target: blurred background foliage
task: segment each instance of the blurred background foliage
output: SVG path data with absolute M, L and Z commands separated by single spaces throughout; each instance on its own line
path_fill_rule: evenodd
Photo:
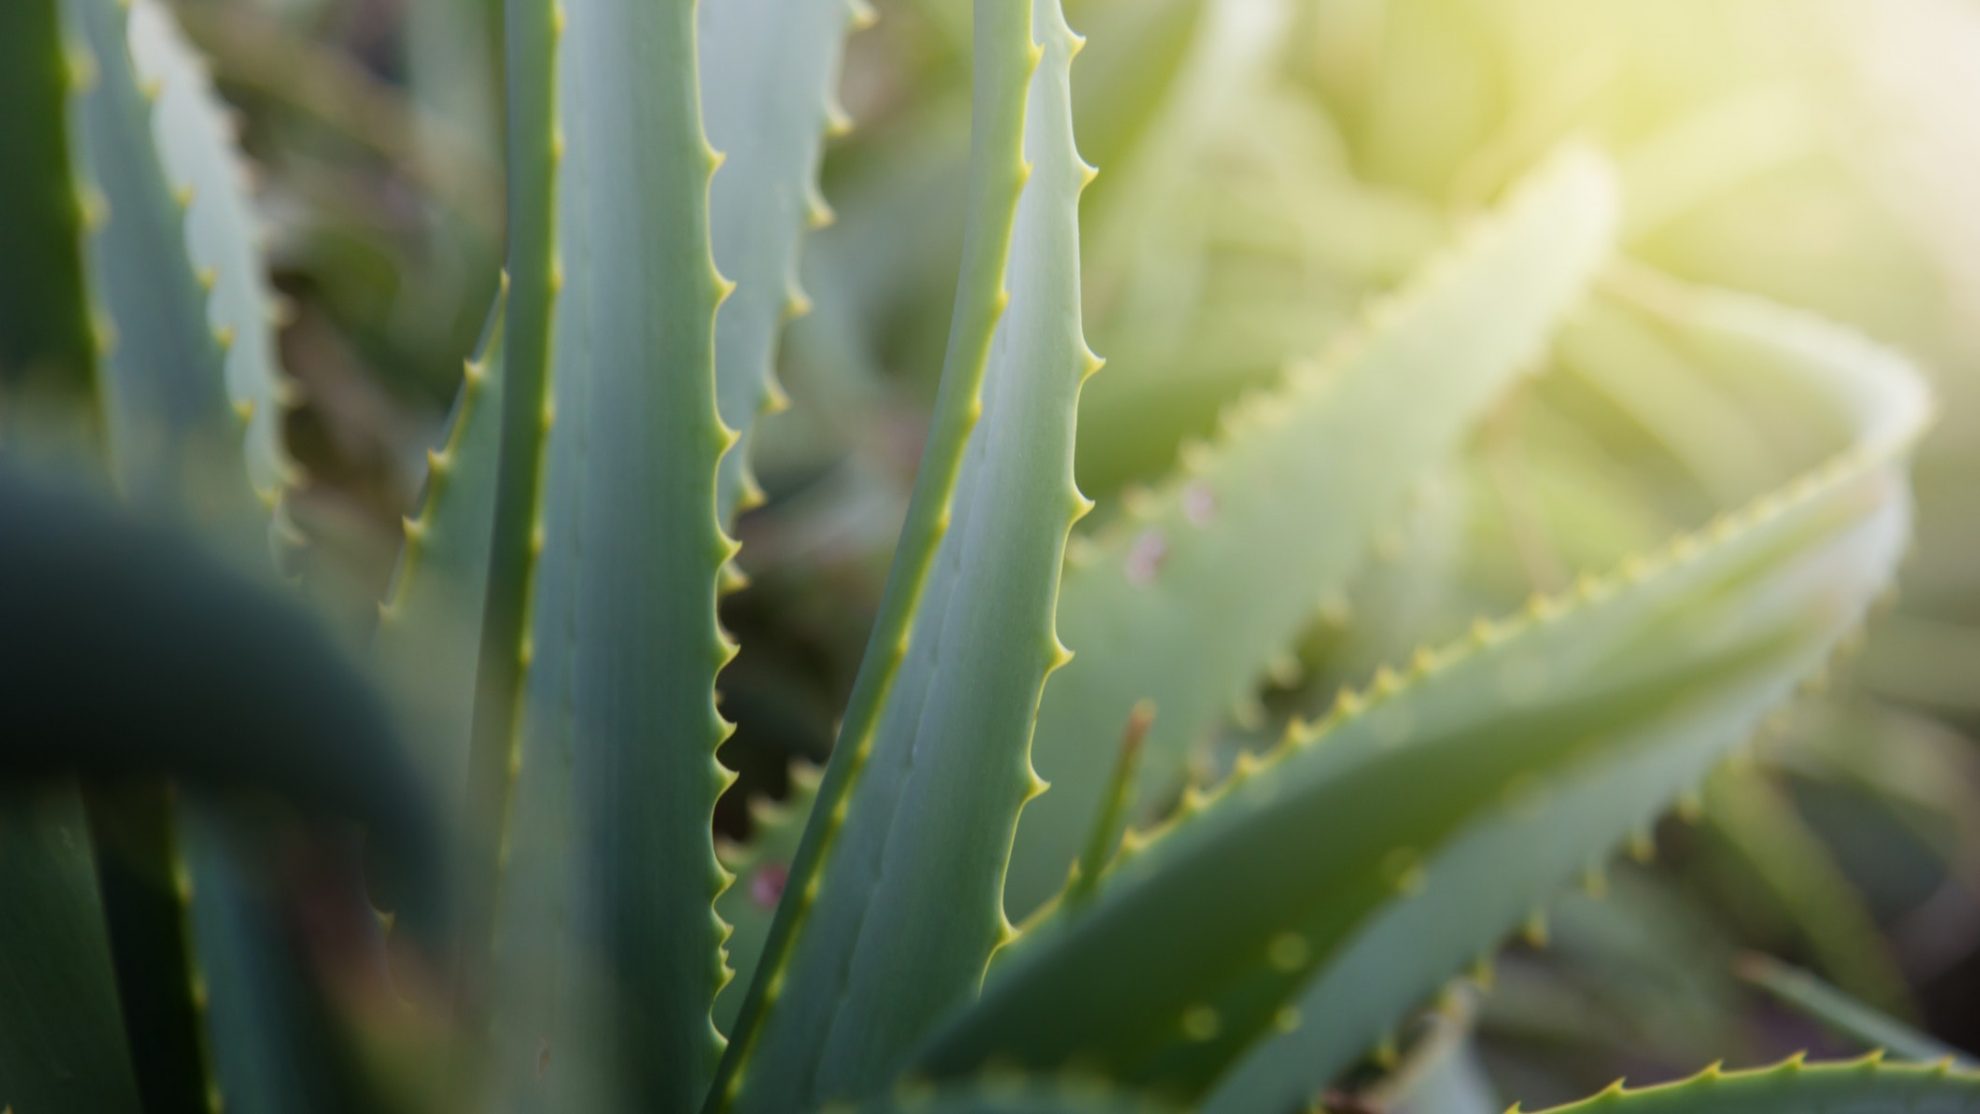
M 1918 462 L 1919 534 L 1902 595 L 1873 626 L 1862 655 L 1770 730 L 1757 765 L 1716 779 L 1693 820 L 1660 833 L 1661 861 L 1618 871 L 1604 900 L 1564 904 L 1547 947 L 1507 955 L 1476 1011 L 1479 1044 L 1445 1072 L 1481 1071 L 1533 1103 L 1587 1092 L 1619 1074 L 1663 1078 L 1719 1056 L 1746 1063 L 1802 1047 L 1849 1049 L 1753 986 L 1749 951 L 1781 956 L 1962 1048 L 1980 1042 L 1980 589 L 1980 209 L 1968 196 L 1980 159 L 1980 6 L 1961 0 L 1068 0 L 1069 20 L 1091 40 L 1074 77 L 1081 148 L 1104 172 L 1086 199 L 1086 299 L 1091 342 L 1111 363 L 1082 399 L 1078 478 L 1103 507 L 1166 469 L 1230 404 L 1322 350 L 1372 295 L 1393 286 L 1560 138 L 1592 137 L 1624 168 L 1628 257 L 1686 280 L 1760 293 L 1852 323 L 1933 371 L 1943 413 Z M 318 596 L 359 629 L 390 575 L 399 529 L 499 276 L 501 211 L 499 3 L 490 0 L 179 0 L 178 9 L 240 116 L 285 306 L 284 360 L 303 390 L 288 432 L 310 479 L 295 504 Z M 744 836 L 750 797 L 782 797 L 793 761 L 821 761 L 851 678 L 903 508 L 940 359 L 959 250 L 968 113 L 968 0 L 882 0 L 877 23 L 851 42 L 842 96 L 851 128 L 829 148 L 824 191 L 837 219 L 805 245 L 808 313 L 787 334 L 781 378 L 795 401 L 756 441 L 768 502 L 740 522 L 750 588 L 723 603 L 744 652 L 723 678 L 723 706 L 740 727 L 723 758 L 744 773 L 717 821 Z M 1599 292 L 1553 339 L 1551 373 L 1522 386 L 1392 529 L 1356 590 L 1317 613 L 1297 661 L 1201 749 L 1204 779 L 1383 662 L 1661 540 L 1773 485 L 1806 461 L 1807 441 L 1753 359 Z M 1460 1110 L 1463 1079 L 1426 1084 L 1424 1109 Z M 1625 263 L 1604 289 L 1647 284 Z

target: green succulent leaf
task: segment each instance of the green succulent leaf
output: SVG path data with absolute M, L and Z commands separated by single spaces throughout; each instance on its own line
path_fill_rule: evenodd
M 0 744 L 0 774 L 12 779 L 81 777 L 88 782 L 165 778 L 211 790 L 254 789 L 275 793 L 315 815 L 364 822 L 402 872 L 390 888 L 417 901 L 434 894 L 438 843 L 420 780 L 407 762 L 383 703 L 310 615 L 285 596 L 240 577 L 173 528 L 131 521 L 75 491 L 0 477 L 0 583 L 0 618 L 9 636 L 0 642 L 0 699 L 11 727 Z M 101 698 L 108 682 L 117 699 Z
M 1762 955 L 1743 956 L 1738 971 L 1740 977 L 1793 1009 L 1873 1049 L 1880 1049 L 1900 1059 L 1925 1062 L 1951 1059 L 1968 1068 L 1975 1067 L 1974 1059 L 1857 999 L 1808 972 L 1799 970 Z
M 145 1110 L 197 1110 L 208 1106 L 212 1081 L 207 1055 L 206 1025 L 191 991 L 192 928 L 180 884 L 188 880 L 173 811 L 174 790 L 166 784 L 148 783 L 107 785 L 99 782 L 81 785 L 104 921 L 109 928 L 112 960 L 129 1051 Z
M 191 198 L 183 216 L 185 248 L 197 280 L 207 293 L 206 320 L 224 349 L 224 383 L 228 397 L 246 425 L 243 435 L 248 479 L 264 502 L 272 503 L 292 480 L 294 469 L 283 448 L 281 430 L 287 387 L 277 356 L 274 326 L 277 310 L 261 257 L 261 236 L 234 138 L 234 125 L 213 91 L 208 73 L 160 0 L 133 0 L 129 20 L 130 51 L 140 87 L 152 101 L 152 133 L 158 158 L 172 188 Z
M 74 114 L 86 200 L 86 273 L 98 307 L 98 343 L 102 351 L 100 393 L 113 472 L 126 493 L 141 504 L 175 507 L 197 520 L 234 521 L 244 507 L 257 506 L 241 463 L 247 424 L 227 393 L 227 360 L 233 337 L 211 325 L 204 272 L 188 253 L 190 209 L 195 199 L 194 182 L 174 180 L 153 141 L 164 85 L 142 79 L 132 62 L 130 29 L 133 7 L 110 0 L 67 0 L 65 7 L 76 65 L 90 76 L 75 99 Z
M 431 946 L 440 921 L 434 901 L 444 890 L 437 837 L 418 777 L 406 761 L 382 705 L 349 662 L 295 603 L 239 576 L 169 528 L 132 523 L 72 491 L 34 487 L 9 476 L 0 480 L 0 520 L 12 525 L 0 538 L 0 675 L 10 729 L 0 752 L 0 775 L 10 782 L 85 783 L 99 875 L 78 884 L 100 888 L 132 1052 L 148 1070 L 168 1055 L 195 1054 L 142 1076 L 146 1105 L 207 1104 L 209 1092 L 241 1110 L 332 1109 L 328 1057 L 296 989 L 301 979 L 285 931 L 266 907 L 238 850 L 216 835 L 230 790 L 250 789 L 277 794 L 317 819 L 363 821 L 389 872 L 376 879 L 414 938 Z M 60 895 L 9 895 L 61 912 Z M 88 871 L 88 851 L 51 859 Z M 45 1008 L 31 991 L 19 1005 L 28 1018 Z M 127 784 L 169 780 L 175 794 Z M 64 952 L 74 944 L 45 940 L 39 952 Z M 203 1048 L 211 1048 L 213 1075 L 205 1073 Z
M 804 313 L 809 301 L 798 285 L 798 249 L 806 231 L 830 221 L 831 211 L 819 195 L 816 179 L 825 133 L 850 126 L 836 100 L 839 60 L 847 30 L 873 19 L 865 0 L 707 0 L 699 11 L 699 42 L 704 112 L 709 141 L 725 156 L 712 184 L 709 205 L 713 248 L 718 266 L 737 288 L 718 313 L 716 342 L 718 394 L 723 421 L 739 433 L 738 444 L 723 460 L 718 505 L 724 521 L 763 498 L 750 475 L 748 453 L 757 419 L 785 405 L 775 379 L 777 340 L 785 321 Z
M 1889 1065 L 1876 1054 L 1859 1061 L 1808 1065 L 1800 1055 L 1768 1068 L 1728 1072 L 1714 1066 L 1685 1081 L 1631 1090 L 1618 1083 L 1593 1098 L 1547 1110 L 1546 1114 L 1591 1114 L 1614 1111 L 1624 1114 L 1956 1114 L 1980 1110 L 1980 1075 L 1942 1063 L 1930 1065 Z M 1516 1105 L 1508 1114 L 1517 1114 L 1523 1109 Z
M 0 210 L 11 215 L 0 227 L 0 257 L 10 262 L 0 273 L 0 392 L 0 433 L 12 439 L 28 425 L 15 411 L 49 394 L 57 407 L 89 393 L 97 351 L 83 290 L 81 232 L 85 202 L 73 163 L 67 109 L 73 86 L 88 76 L 80 71 L 83 59 L 66 49 L 60 0 L 24 0 L 0 10 L 0 102 L 10 107 L 0 118 L 0 161 L 10 169 L 0 177 Z
M 334 1045 L 313 970 L 295 956 L 275 865 L 255 860 L 252 829 L 230 821 L 219 801 L 205 794 L 184 793 L 185 807 L 176 811 L 175 835 L 191 906 L 190 935 L 197 959 L 192 998 L 206 1029 L 212 1081 L 205 1109 L 274 1114 L 340 1111 L 363 1105 L 354 1098 L 352 1080 Z M 437 874 L 417 879 L 414 886 L 439 887 Z
M 116 1114 L 140 1109 L 95 874 L 95 859 L 80 794 L 72 787 L 41 790 L 36 800 L 11 787 L 0 813 L 0 981 L 15 989 L 0 1028 L 0 1107 L 101 1109 Z M 36 430 L 47 414 L 87 400 L 93 388 L 96 345 L 84 289 L 81 233 L 86 202 L 74 164 L 68 107 L 76 86 L 89 78 L 86 55 L 69 50 L 67 16 L 59 0 L 28 0 L 0 9 L 0 99 L 10 107 L 0 115 L 0 159 L 10 170 L 0 177 L 0 209 L 14 215 L 0 224 L 0 256 L 12 261 L 0 277 L 0 436 L 11 448 L 16 438 Z
M 1163 835 L 1132 841 L 1086 901 L 1050 914 L 998 959 L 980 1000 L 925 1046 L 915 1070 L 941 1078 L 997 1061 L 1041 1071 L 1073 1064 L 1219 1110 L 1271 1109 L 1302 1102 L 1379 1041 L 1456 972 L 1492 948 L 1567 880 L 1599 868 L 1605 856 L 1690 790 L 1826 657 L 1889 582 L 1909 529 L 1903 458 L 1930 409 L 1920 380 L 1905 361 L 1844 331 L 1746 298 L 1671 288 L 1662 295 L 1690 323 L 1793 358 L 1803 398 L 1843 430 L 1844 445 L 1786 487 L 1601 579 L 1584 579 L 1567 599 L 1539 599 L 1511 626 L 1481 623 L 1467 642 L 1417 655 L 1407 680 L 1385 669 L 1365 693 L 1347 693 L 1318 731 L 1296 726 L 1273 757 L 1244 765 L 1210 800 L 1190 799 Z
M 751 834 L 747 845 L 722 847 L 719 851 L 724 866 L 736 879 L 716 902 L 717 913 L 731 929 L 726 948 L 734 976 L 716 1000 L 715 1024 L 725 1033 L 731 1031 L 745 991 L 751 982 L 776 909 L 786 889 L 790 869 L 819 792 L 820 772 L 807 764 L 791 771 L 789 796 L 781 802 L 751 801 Z
M 33 796 L 10 786 L 0 811 L 0 979 L 8 988 L 7 1008 L 0 1016 L 0 1107 L 18 1110 L 99 1110 L 111 1114 L 135 1114 L 142 1109 L 127 1045 L 100 901 L 96 890 L 87 822 L 73 787 Z
M 418 510 L 404 525 L 405 541 L 387 602 L 382 605 L 374 645 L 375 666 L 404 709 L 415 751 L 447 819 L 490 826 L 492 817 L 468 815 L 467 789 L 482 611 L 489 577 L 489 544 L 495 511 L 504 382 L 503 309 L 498 297 L 475 359 L 468 361 L 443 443 L 429 450 L 427 475 Z
M 287 468 L 276 437 L 280 390 L 273 364 L 267 298 L 236 163 L 203 77 L 162 9 L 147 2 L 68 0 L 63 7 L 75 91 L 70 114 L 85 198 L 84 255 L 101 365 L 96 383 L 105 454 L 121 492 L 137 505 L 210 530 L 241 568 L 268 572 L 260 557 Z M 207 1092 L 239 1110 L 301 1109 L 333 1098 L 295 1082 L 323 1076 L 325 1051 L 313 1025 L 276 986 L 302 979 L 293 942 L 264 920 L 263 931 L 233 935 L 228 947 L 171 954 L 150 941 L 164 920 L 196 941 L 242 916 L 241 864 L 216 843 L 210 852 L 171 863 L 169 887 L 109 869 L 100 874 L 115 920 L 109 925 L 117 968 L 130 1000 L 148 1005 L 126 1025 L 142 1026 L 163 1015 L 199 1018 L 212 1057 Z M 365 770 L 378 753 L 359 745 L 347 767 L 337 767 L 335 746 L 293 752 L 265 745 L 286 730 L 280 707 L 270 721 L 269 706 L 186 681 L 182 690 L 138 694 L 157 704 L 207 691 L 206 710 L 239 702 L 240 718 L 137 757 L 134 768 L 194 782 L 217 775 L 348 800 L 348 783 L 307 784 L 328 763 L 336 774 Z M 277 637 L 280 625 L 211 628 L 215 615 L 165 616 L 211 637 L 182 657 L 144 642 L 144 629 L 118 629 L 105 645 L 167 666 L 135 676 L 165 684 L 183 668 L 262 636 Z M 172 824 L 217 825 L 206 795 L 188 792 L 175 806 L 148 809 L 151 876 L 186 842 Z M 424 823 L 424 808 L 400 781 L 365 786 L 373 816 L 396 812 L 404 825 Z M 101 723 L 100 747 L 64 761 L 117 760 L 151 732 L 127 729 L 121 738 Z M 373 709 L 360 695 L 319 726 L 348 726 Z M 159 582 L 133 573 L 128 584 L 155 611 L 172 603 L 145 594 Z M 292 700 L 299 674 L 254 695 Z M 279 658 L 249 656 L 254 668 L 231 679 L 266 675 Z M 171 558 L 157 571 L 182 570 L 192 558 Z M 278 541 L 292 537 L 278 513 L 273 520 Z M 243 1041 L 282 1055 L 244 1054 Z M 331 673 L 324 694 L 345 694 Z M 83 560 L 76 571 L 112 572 Z M 132 1028 L 138 1048 L 153 1038 Z M 186 714 L 184 705 L 153 710 Z
M 1136 796 L 1145 806 L 1174 790 L 1194 746 L 1231 708 L 1250 702 L 1255 687 L 1324 605 L 1340 602 L 1379 532 L 1401 516 L 1409 492 L 1457 448 L 1465 434 L 1538 356 L 1558 317 L 1572 304 L 1609 250 L 1617 203 L 1611 174 L 1597 155 L 1572 148 L 1540 172 L 1453 253 L 1375 311 L 1317 367 L 1299 369 L 1274 393 L 1235 404 L 1215 445 L 1185 451 L 1183 471 L 1078 551 L 1067 572 L 1060 615 L 1062 635 L 1078 656 L 1044 695 L 1035 745 L 1040 773 L 1053 788 L 1027 811 L 1014 854 L 1007 903 L 1014 914 L 1032 911 L 1062 885 L 1107 784 L 1114 754 L 1100 741 L 1115 738 L 1135 703 L 1152 698 L 1158 711 L 1142 757 Z
M 995 0 L 977 5 L 977 91 L 969 236 L 936 419 L 868 657 L 735 1035 L 716 1105 L 765 1112 L 866 1096 L 882 1085 L 933 1019 L 973 993 L 991 953 L 1008 933 L 1000 896 L 1011 831 L 1038 784 L 1028 762 L 1033 718 L 1044 679 L 1065 658 L 1052 621 L 1070 524 L 1089 506 L 1072 483 L 1073 426 L 1081 380 L 1099 365 L 1083 341 L 1079 294 L 1078 197 L 1091 174 L 1074 147 L 1070 103 L 1070 62 L 1079 45 L 1054 0 Z
M 510 265 L 502 332 L 502 416 L 469 760 L 469 798 L 508 802 L 495 853 L 499 881 L 468 897 L 470 926 L 489 916 L 492 1105 L 498 1110 L 691 1109 L 699 1104 L 721 1045 L 709 1014 L 723 976 L 722 927 L 711 907 L 725 880 L 714 854 L 710 815 L 729 779 L 713 755 L 730 728 L 714 707 L 714 678 L 735 652 L 715 620 L 717 583 L 734 550 L 716 515 L 717 465 L 734 440 L 717 415 L 714 352 L 715 310 L 728 289 L 712 261 L 706 212 L 715 158 L 701 131 L 693 5 L 632 0 L 514 0 L 508 7 Z M 480 986 L 480 941 L 470 938 L 462 977 Z

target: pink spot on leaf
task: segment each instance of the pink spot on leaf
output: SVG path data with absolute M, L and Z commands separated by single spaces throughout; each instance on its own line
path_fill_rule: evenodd
M 1215 517 L 1218 508 L 1216 495 L 1207 482 L 1197 481 L 1188 485 L 1181 493 L 1181 507 L 1186 518 L 1191 524 L 1199 527 L 1207 525 Z
M 1152 529 L 1140 535 L 1133 543 L 1126 557 L 1126 575 L 1129 582 L 1137 586 L 1146 586 L 1153 583 L 1167 554 L 1168 544 L 1161 531 Z
M 788 868 L 785 864 L 769 863 L 759 868 L 752 877 L 750 884 L 750 897 L 762 909 L 774 909 L 783 895 L 788 879 Z

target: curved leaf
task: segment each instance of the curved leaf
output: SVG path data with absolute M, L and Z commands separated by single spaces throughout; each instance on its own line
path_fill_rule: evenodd
M 228 396 L 226 366 L 231 337 L 209 323 L 207 285 L 188 253 L 188 215 L 195 197 L 193 183 L 173 180 L 153 143 L 154 114 L 164 86 L 142 82 L 130 59 L 130 6 L 112 0 L 66 0 L 75 46 L 86 53 L 91 81 L 77 97 L 74 114 L 84 175 L 88 184 L 87 275 L 98 309 L 98 339 L 102 350 L 100 403 L 106 414 L 107 447 L 119 485 L 138 503 L 171 507 L 198 520 L 235 523 L 247 508 L 259 508 L 240 463 L 246 421 Z
M 254 399 L 277 396 L 264 303 L 236 167 L 205 90 L 162 8 L 113 0 L 68 0 L 63 6 L 78 82 L 71 118 L 86 182 L 86 272 L 102 356 L 97 398 L 111 471 L 125 495 L 141 507 L 212 528 L 231 554 L 246 557 L 265 547 L 282 469 L 275 406 L 259 407 Z M 269 933 L 236 936 L 228 947 L 195 955 L 157 947 L 157 939 L 196 937 L 240 914 L 232 881 L 240 866 L 221 854 L 165 863 L 184 844 L 169 828 L 175 812 L 197 824 L 213 819 L 207 805 L 187 794 L 182 810 L 159 802 L 143 813 L 155 825 L 140 874 L 171 871 L 175 885 L 139 878 L 102 863 L 99 876 L 112 910 L 112 945 L 132 1003 L 149 1003 L 143 1016 L 127 1017 L 140 1045 L 153 1041 L 154 1009 L 199 1019 L 220 1069 L 207 1091 L 243 1111 L 333 1100 L 310 1090 L 299 1092 L 284 1082 L 286 1070 L 314 1062 L 323 1052 L 307 1022 L 269 989 L 268 970 L 294 970 L 292 942 Z M 228 776 L 278 775 L 285 758 L 252 733 L 281 725 L 254 719 L 269 710 L 249 697 L 237 734 L 145 757 L 141 769 L 195 780 L 238 762 Z M 185 694 L 147 693 L 168 706 L 154 711 L 196 712 L 190 723 L 206 722 L 228 698 L 189 682 Z M 237 1057 L 228 1046 L 251 1036 L 257 1047 L 285 1050 L 274 1060 Z M 380 809 L 406 808 L 399 786 L 377 788 Z M 118 631 L 120 650 L 143 652 L 144 632 Z M 238 397 L 230 392 L 230 361 L 244 336 Z M 206 708 L 168 707 L 172 698 L 206 691 Z M 211 617 L 196 614 L 167 616 L 198 628 Z M 156 763 L 213 762 L 206 768 L 159 768 Z M 276 479 L 263 489 L 252 479 L 256 469 Z M 148 53 L 142 74 L 133 55 L 134 44 Z M 365 701 L 354 701 L 346 714 L 363 718 Z M 240 567 L 267 571 L 257 555 Z M 283 684 L 253 695 L 280 698 Z M 347 786 L 313 787 L 339 796 Z M 110 747 L 149 737 L 144 730 Z
M 1166 834 L 1134 843 L 1079 907 L 1048 916 L 997 962 L 980 1001 L 925 1047 L 918 1069 L 945 1078 L 995 1060 L 1038 1071 L 1073 1063 L 1222 1110 L 1272 1109 L 1303 1102 L 1574 875 L 1589 870 L 1693 785 L 1820 664 L 1888 583 L 1908 531 L 1903 456 L 1927 419 L 1925 389 L 1904 361 L 1840 330 L 1736 296 L 1669 292 L 1691 321 L 1796 357 L 1802 394 L 1850 434 L 1848 444 L 1785 489 L 1601 580 L 1584 580 L 1569 600 L 1539 600 L 1511 629 L 1482 623 L 1468 643 L 1417 655 L 1408 681 L 1384 670 L 1366 694 L 1349 693 L 1316 733 L 1297 728 L 1275 756 L 1238 772 L 1210 801 L 1191 800 Z
M 161 166 L 174 188 L 191 197 L 184 216 L 185 249 L 196 277 L 207 293 L 207 320 L 225 350 L 224 381 L 233 406 L 244 415 L 247 477 L 264 501 L 272 502 L 293 480 L 294 464 L 286 457 L 281 430 L 287 390 L 276 353 L 274 294 L 263 271 L 260 234 L 230 123 L 205 70 L 160 0 L 135 0 L 130 6 L 130 48 L 136 75 L 153 101 L 151 128 Z
M 0 1031 L 0 1106 L 137 1111 L 139 1098 L 126 1042 L 84 810 L 75 789 L 48 792 L 40 802 L 10 798 L 0 805 L 0 982 L 13 988 Z M 48 408 L 66 409 L 87 400 L 93 389 L 96 351 L 84 289 L 81 233 L 85 203 L 74 164 L 68 107 L 75 88 L 89 79 L 86 56 L 67 49 L 63 8 L 57 0 L 25 0 L 0 7 L 0 115 L 0 210 L 12 215 L 0 225 L 0 257 L 11 261 L 0 273 L 0 441 L 12 448 L 16 438 L 42 430 Z
M 420 781 L 407 763 L 382 702 L 310 615 L 281 595 L 237 577 L 171 529 L 129 521 L 79 495 L 30 487 L 11 475 L 0 480 L 0 608 L 0 700 L 10 728 L 0 742 L 0 772 L 12 778 L 80 777 L 105 783 L 161 777 L 215 789 L 253 788 L 279 794 L 311 813 L 366 822 L 403 872 L 393 888 L 417 903 L 438 885 L 436 836 Z
M 482 605 L 487 591 L 489 546 L 494 517 L 504 381 L 502 306 L 499 297 L 485 330 L 477 358 L 468 362 L 443 444 L 429 450 L 427 475 L 418 512 L 404 524 L 405 540 L 386 604 L 382 604 L 373 646 L 377 668 L 406 709 L 417 755 L 447 817 L 489 827 L 490 816 L 466 816 L 470 747 Z
M 1299 369 L 1277 393 L 1234 406 L 1214 447 L 1185 454 L 1184 469 L 1154 496 L 1079 550 L 1067 572 L 1060 617 L 1063 636 L 1077 657 L 1046 693 L 1037 728 L 1037 765 L 1052 789 L 1029 810 L 1019 831 L 1007 901 L 1013 914 L 1032 911 L 1064 882 L 1113 765 L 1110 741 L 1137 702 L 1152 698 L 1158 709 L 1140 769 L 1136 799 L 1150 803 L 1173 791 L 1193 747 L 1231 707 L 1249 702 L 1256 685 L 1325 603 L 1339 599 L 1366 558 L 1375 533 L 1401 514 L 1407 496 L 1539 353 L 1557 318 L 1572 303 L 1608 250 L 1617 205 L 1610 173 L 1596 155 L 1572 149 L 1535 177 L 1492 219 L 1408 289 L 1380 307 L 1317 368 Z

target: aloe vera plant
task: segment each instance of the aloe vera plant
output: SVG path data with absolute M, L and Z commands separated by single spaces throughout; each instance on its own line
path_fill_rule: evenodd
M 1059 0 L 974 0 L 969 28 L 971 125 L 960 254 L 932 418 L 861 663 L 828 762 L 731 840 L 713 818 L 734 776 L 716 758 L 732 728 L 716 698 L 737 648 L 718 610 L 739 589 L 738 516 L 765 501 L 750 455 L 772 437 L 780 330 L 808 304 L 797 279 L 806 234 L 830 220 L 818 180 L 823 140 L 847 125 L 833 94 L 843 37 L 875 14 L 845 0 L 508 0 L 505 6 L 507 262 L 371 630 L 354 650 L 322 631 L 291 584 L 296 485 L 280 415 L 297 393 L 282 373 L 254 209 L 214 90 L 161 0 L 15 0 L 0 17 L 2 200 L 22 217 L 0 228 L 0 691 L 12 720 L 0 761 L 0 1105 L 19 1110 L 1067 1111 L 1308 1109 L 1350 1078 L 1394 1071 L 1414 1019 L 1462 977 L 1490 984 L 1493 954 L 1510 935 L 1544 942 L 1549 901 L 1577 882 L 1594 892 L 1618 849 L 1648 856 L 1658 816 L 1680 806 L 1847 642 L 1892 583 L 1910 536 L 1910 456 L 1934 404 L 1905 357 L 1814 313 L 1672 277 L 1624 258 L 1630 185 L 1594 146 L 1550 152 L 1332 342 L 1233 402 L 1162 480 L 1095 506 L 1074 481 L 1082 384 L 1103 365 L 1086 338 L 1076 62 L 1083 46 Z M 1260 694 L 1300 691 L 1302 637 L 1352 623 L 1423 500 L 1492 418 L 1561 364 L 1673 426 L 1712 398 L 1646 390 L 1611 361 L 1656 330 L 1740 364 L 1791 425 L 1789 463 L 1760 490 L 1452 640 L 1430 642 L 1280 729 Z M 1701 1074 L 1563 1110 L 1980 1110 L 1980 1076 L 1875 1060 Z M 333 948 L 295 911 L 293 846 L 315 847 L 336 869 L 325 900 L 362 914 Z M 1213 757 L 1226 724 L 1278 738 Z M 1170 4 L 1142 32 L 1161 42 L 1192 13 Z

